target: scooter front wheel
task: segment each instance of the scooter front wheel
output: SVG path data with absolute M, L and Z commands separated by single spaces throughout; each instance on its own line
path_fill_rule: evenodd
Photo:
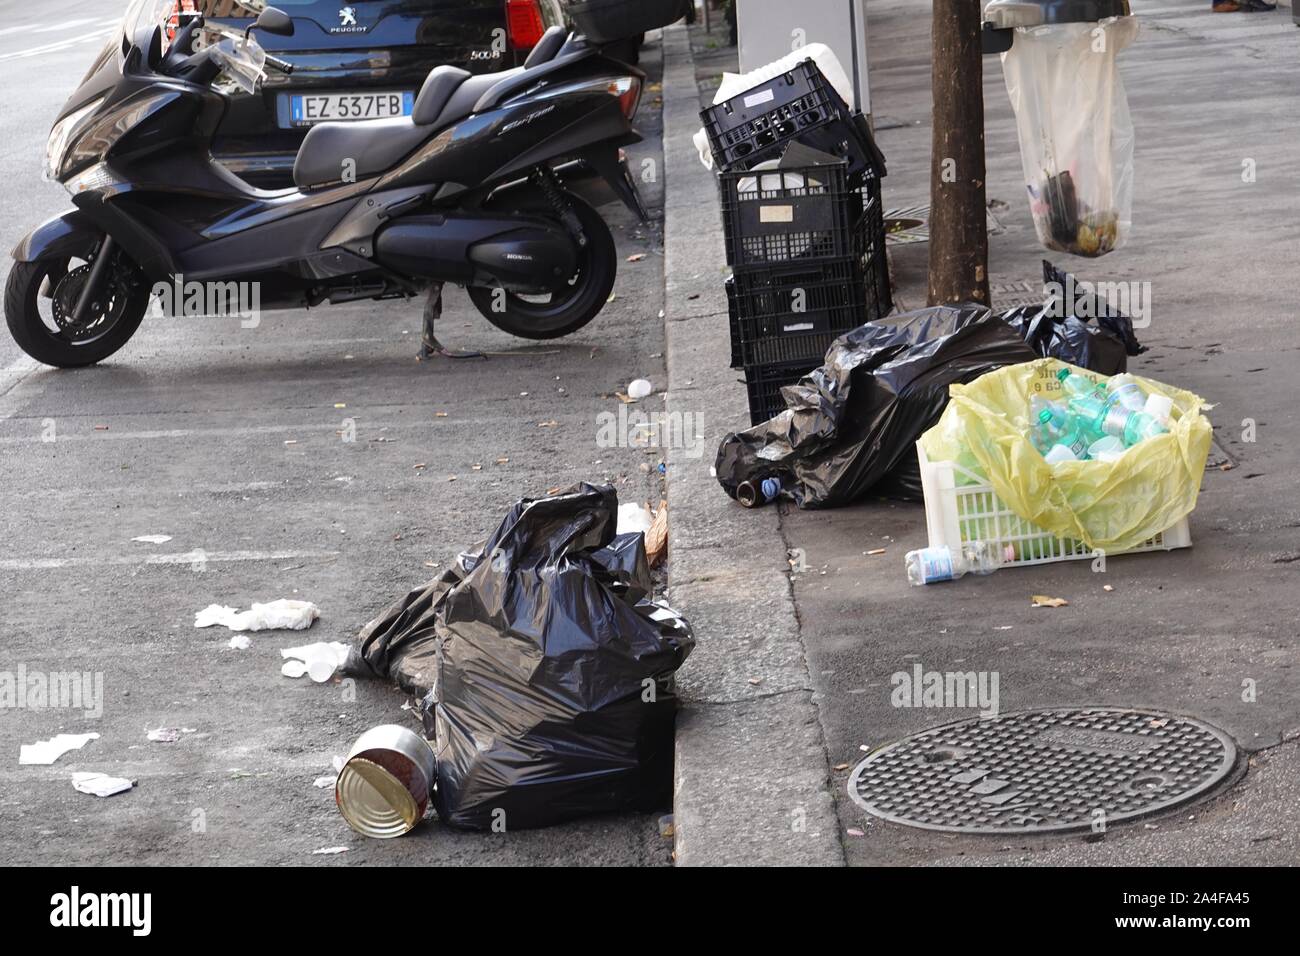
M 476 307 L 493 325 L 515 336 L 535 340 L 553 339 L 570 334 L 587 325 L 601 310 L 607 302 L 617 276 L 617 252 L 613 237 L 599 213 L 579 198 L 570 194 L 566 197 L 577 216 L 588 241 L 580 256 L 577 271 L 560 291 L 540 296 L 524 296 L 500 288 L 470 287 L 466 291 Z
M 94 364 L 118 351 L 138 329 L 149 304 L 149 289 L 132 263 L 119 251 L 114 251 L 115 260 L 101 282 L 101 288 L 81 320 L 76 319 L 76 305 L 90 276 L 95 254 L 88 251 L 85 258 L 64 254 L 41 258 L 31 262 L 14 262 L 9 273 L 4 302 L 6 322 L 14 340 L 25 353 L 43 364 L 66 369 Z

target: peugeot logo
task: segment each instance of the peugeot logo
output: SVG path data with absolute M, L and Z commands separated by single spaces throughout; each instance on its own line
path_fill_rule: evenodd
M 349 6 L 345 6 L 339 10 L 338 15 L 341 22 L 340 27 L 357 26 L 356 11 L 355 7 Z

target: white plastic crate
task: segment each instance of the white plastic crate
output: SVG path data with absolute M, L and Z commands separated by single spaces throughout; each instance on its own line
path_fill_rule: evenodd
M 979 540 L 989 542 L 999 550 L 1008 545 L 1012 546 L 1016 557 L 1007 565 L 1030 565 L 1061 561 L 1093 558 L 1095 554 L 1086 544 L 1058 539 L 1012 512 L 1002 501 L 984 478 L 950 461 L 930 462 L 918 441 L 917 446 L 924 497 L 929 546 L 957 549 L 962 543 Z M 1135 553 L 1188 547 L 1192 545 L 1188 522 L 1185 518 L 1140 546 L 1120 553 Z

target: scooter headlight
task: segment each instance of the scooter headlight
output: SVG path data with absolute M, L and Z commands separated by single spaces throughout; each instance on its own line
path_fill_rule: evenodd
M 44 174 L 44 179 L 56 181 L 60 179 L 70 142 L 79 125 L 98 107 L 102 99 L 100 97 L 56 122 L 51 130 L 47 145 L 47 153 Z

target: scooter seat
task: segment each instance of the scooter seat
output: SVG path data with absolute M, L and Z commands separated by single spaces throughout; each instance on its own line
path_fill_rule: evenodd
M 298 151 L 293 171 L 294 181 L 299 188 L 306 188 L 344 181 L 365 179 L 389 170 L 432 135 L 429 127 L 416 125 L 410 116 L 365 121 L 322 123 L 311 128 Z

